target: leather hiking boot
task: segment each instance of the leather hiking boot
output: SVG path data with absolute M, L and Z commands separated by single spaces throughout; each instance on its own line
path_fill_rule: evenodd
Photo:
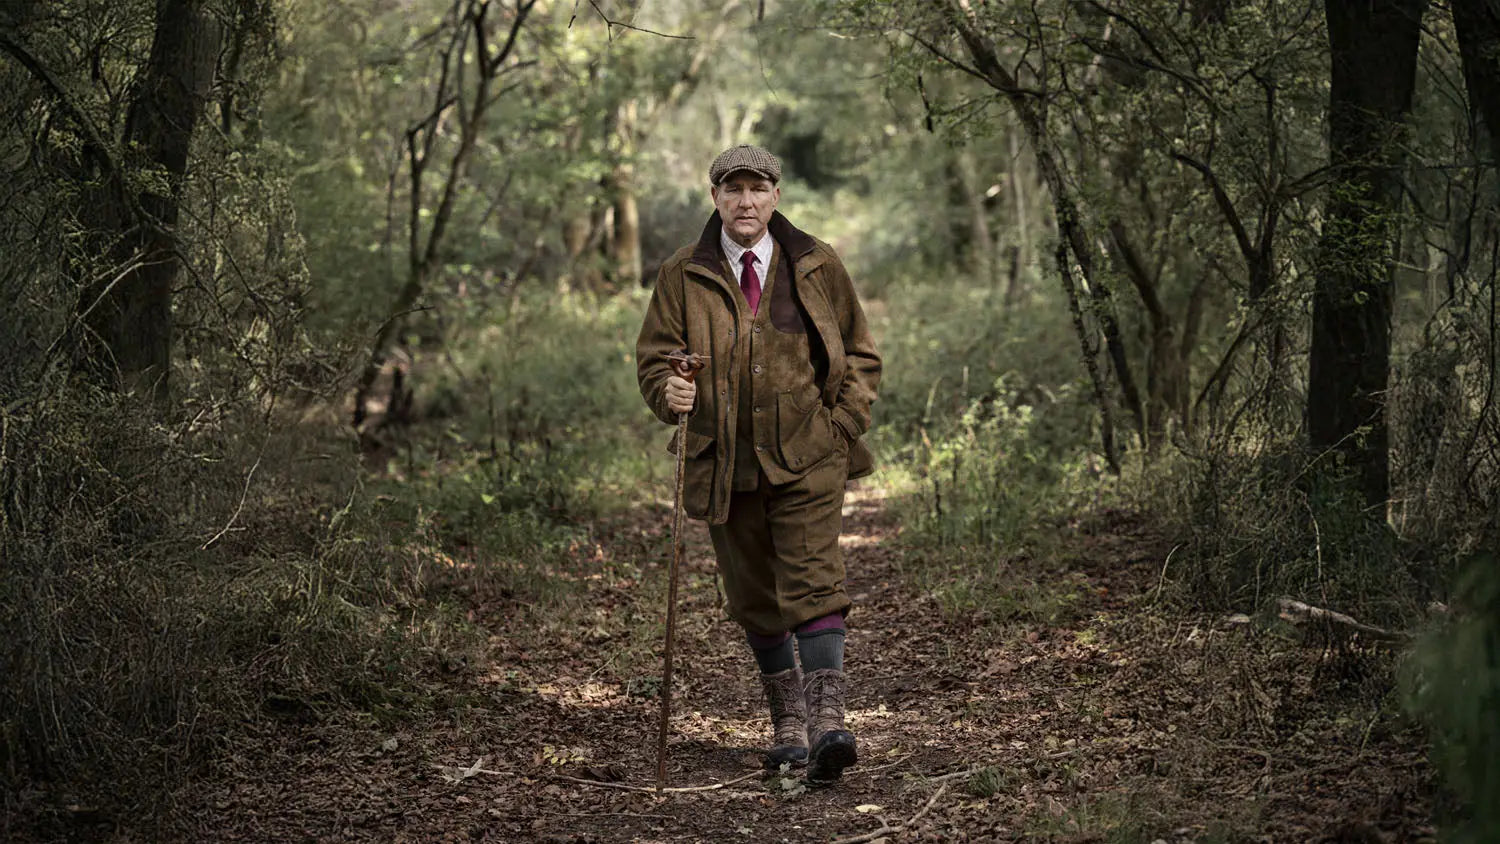
M 857 763 L 855 738 L 845 727 L 844 719 L 847 684 L 844 672 L 834 669 L 820 669 L 807 674 L 804 690 L 808 715 L 808 731 L 811 747 L 806 778 L 811 782 L 831 782 L 838 779 L 844 769 Z
M 798 767 L 807 763 L 808 749 L 806 726 L 806 706 L 803 694 L 803 679 L 799 669 L 793 668 L 773 674 L 762 674 L 761 678 L 770 710 L 773 729 L 772 747 L 766 752 L 764 762 L 766 769 L 775 770 L 787 762 Z

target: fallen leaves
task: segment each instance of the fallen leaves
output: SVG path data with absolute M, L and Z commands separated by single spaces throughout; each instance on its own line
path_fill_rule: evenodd
M 440 766 L 439 770 L 440 774 L 446 782 L 453 784 L 461 783 L 475 776 L 483 771 L 483 765 L 487 758 L 482 756 L 470 766 L 466 768 L 451 766 Z
M 1155 569 L 1095 554 L 1087 577 L 1109 577 L 1108 597 L 1083 587 L 1076 624 L 1008 626 L 956 623 L 931 602 L 920 602 L 889 543 L 860 541 L 846 548 L 851 589 L 862 596 L 848 654 L 853 690 L 849 723 L 859 737 L 862 762 L 832 788 L 808 789 L 799 769 L 764 772 L 757 748 L 768 734 L 751 661 L 708 586 L 686 590 L 682 612 L 682 703 L 672 723 L 671 782 L 687 784 L 659 794 L 652 788 L 660 617 L 651 579 L 660 575 L 656 540 L 620 543 L 616 536 L 659 536 L 656 511 L 578 545 L 579 570 L 567 573 L 591 590 L 578 611 L 520 622 L 515 605 L 470 607 L 473 622 L 495 631 L 480 670 L 441 676 L 429 711 L 411 714 L 395 736 L 389 725 L 336 725 L 278 717 L 266 740 L 236 750 L 236 763 L 199 797 L 204 827 L 181 837 L 225 840 L 326 839 L 661 840 L 889 840 L 1036 840 L 1057 829 L 1073 840 L 1099 840 L 1110 822 L 1152 818 L 1142 840 L 1190 841 L 1211 823 L 1249 838 L 1313 840 L 1352 794 L 1397 794 L 1402 798 L 1369 806 L 1371 821 L 1396 836 L 1425 822 L 1424 761 L 1404 732 L 1381 724 L 1363 747 L 1363 765 L 1347 763 L 1370 718 L 1339 722 L 1329 703 L 1310 693 L 1313 657 L 1271 651 L 1272 640 L 1244 635 L 1222 616 L 1158 615 L 1127 600 L 1155 586 Z M 846 529 L 886 537 L 880 501 L 855 499 Z M 713 569 L 706 532 L 696 523 L 690 532 L 688 571 L 707 577 Z M 1037 558 L 1035 578 L 1077 563 Z M 1161 559 L 1114 544 L 1112 555 Z

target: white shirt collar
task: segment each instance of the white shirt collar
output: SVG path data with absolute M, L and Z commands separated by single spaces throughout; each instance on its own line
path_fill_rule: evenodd
M 774 241 L 768 231 L 764 232 L 761 239 L 753 246 L 747 249 L 731 239 L 721 226 L 721 245 L 738 285 L 743 271 L 742 256 L 747 251 L 754 253 L 757 259 L 757 271 L 764 285 L 767 270 L 773 253 Z

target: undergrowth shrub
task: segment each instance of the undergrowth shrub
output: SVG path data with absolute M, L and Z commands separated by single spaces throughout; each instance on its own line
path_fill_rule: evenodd
M 7 634 L 0 644 L 0 767 L 11 795 L 20 781 L 101 805 L 155 805 L 245 724 L 267 717 L 315 718 L 330 707 L 376 712 L 399 700 L 409 709 L 418 700 L 417 656 L 466 635 L 460 625 L 418 623 L 391 610 L 428 600 L 424 579 L 411 573 L 423 558 L 410 552 L 408 526 L 394 523 L 358 490 L 353 439 L 279 422 L 268 428 L 265 414 L 240 406 L 169 421 L 128 397 L 72 386 L 17 399 L 0 395 L 0 559 L 0 622 Z
M 975 614 L 986 620 L 1054 623 L 1065 617 L 1081 596 L 1078 577 L 1045 575 L 1037 565 L 1017 566 L 1016 560 L 1052 559 L 1059 544 L 1057 525 L 1062 514 L 1084 504 L 1083 492 L 1095 479 L 1084 448 L 1060 448 L 1038 430 L 1047 416 L 1067 413 L 1061 406 L 1041 412 L 1021 402 L 1002 376 L 995 384 L 996 400 L 975 400 L 959 419 L 945 421 L 942 434 L 923 438 L 903 460 L 914 476 L 910 491 L 896 502 L 905 529 L 904 565 L 913 571 L 920 587 L 934 596 L 949 616 Z
M 1409 707 L 1428 724 L 1434 743 L 1434 755 L 1450 787 L 1466 808 L 1469 817 L 1454 824 L 1453 841 L 1484 842 L 1500 839 L 1500 721 L 1495 714 L 1500 711 L 1500 561 L 1491 550 L 1474 555 L 1465 568 L 1453 609 L 1455 618 L 1422 638 L 1404 665 L 1403 678 Z
M 1415 608 L 1415 582 L 1394 534 L 1379 520 L 1370 518 L 1359 492 L 1337 466 L 1312 460 L 1294 440 L 1252 445 L 1239 440 L 1235 445 L 1209 447 L 1197 452 L 1173 451 L 1150 463 L 1131 466 L 1131 486 L 1143 494 L 1143 506 L 1161 514 L 1181 543 L 1166 574 L 1196 603 L 1204 607 L 1254 610 L 1282 594 L 1388 622 L 1410 618 Z
M 1064 307 L 1028 309 L 1024 315 L 1006 307 L 1002 290 L 949 277 L 934 280 L 900 279 L 881 285 L 883 300 L 868 308 L 885 364 L 876 411 L 878 427 L 872 432 L 895 444 L 909 444 L 920 439 L 922 430 L 947 425 L 963 416 L 975 400 L 992 402 L 998 398 L 997 378 L 1005 377 L 1004 388 L 1015 399 L 1040 409 L 1071 402 L 1074 386 L 1082 374 L 1076 360 L 1076 343 Z M 1049 417 L 1046 424 L 1034 427 L 1033 436 L 1065 448 L 1081 444 L 1088 439 L 1088 416 Z
M 914 510 L 908 523 L 916 541 L 938 547 L 1011 548 L 1023 543 L 1033 526 L 1069 501 L 1072 485 L 1084 463 L 1080 449 L 1074 453 L 1048 442 L 1046 412 L 1024 403 L 1003 375 L 994 382 L 994 399 L 975 399 L 961 416 L 942 425 L 932 437 L 925 437 L 914 451 L 911 463 L 920 479 L 909 501 Z
M 1062 512 L 1084 503 L 1089 485 L 1097 483 L 1101 461 L 1092 456 L 1091 443 L 1097 412 L 1078 383 L 1079 369 L 1067 353 L 1073 334 L 1061 306 L 1044 318 L 1029 310 L 1025 321 L 1004 307 L 999 289 L 947 280 L 928 283 L 890 283 L 883 288 L 888 299 L 872 309 L 886 365 L 872 438 L 882 461 L 881 479 L 892 488 L 892 504 L 904 526 L 902 560 L 921 588 L 938 600 L 945 613 L 999 621 L 1056 621 L 1080 598 L 1078 582 L 1066 576 L 1046 576 L 1036 565 L 1015 565 L 1016 560 L 1048 557 L 1058 542 L 1057 520 Z
M 503 510 L 544 508 L 560 518 L 579 518 L 640 498 L 642 483 L 657 484 L 658 495 L 670 481 L 671 466 L 663 450 L 670 431 L 647 410 L 638 393 L 634 349 L 649 290 L 610 296 L 556 289 L 528 289 L 495 306 L 475 305 L 452 316 L 444 346 L 445 365 L 432 365 L 418 381 L 418 405 L 427 408 L 449 449 L 428 446 L 428 459 L 486 460 L 489 480 L 473 489 Z

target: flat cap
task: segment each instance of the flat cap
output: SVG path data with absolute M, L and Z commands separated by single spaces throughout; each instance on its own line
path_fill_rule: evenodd
M 742 144 L 727 149 L 715 158 L 709 170 L 709 177 L 711 185 L 718 185 L 727 175 L 740 170 L 747 170 L 768 179 L 774 183 L 779 182 L 782 170 L 780 161 L 775 155 L 760 147 L 746 144 Z

